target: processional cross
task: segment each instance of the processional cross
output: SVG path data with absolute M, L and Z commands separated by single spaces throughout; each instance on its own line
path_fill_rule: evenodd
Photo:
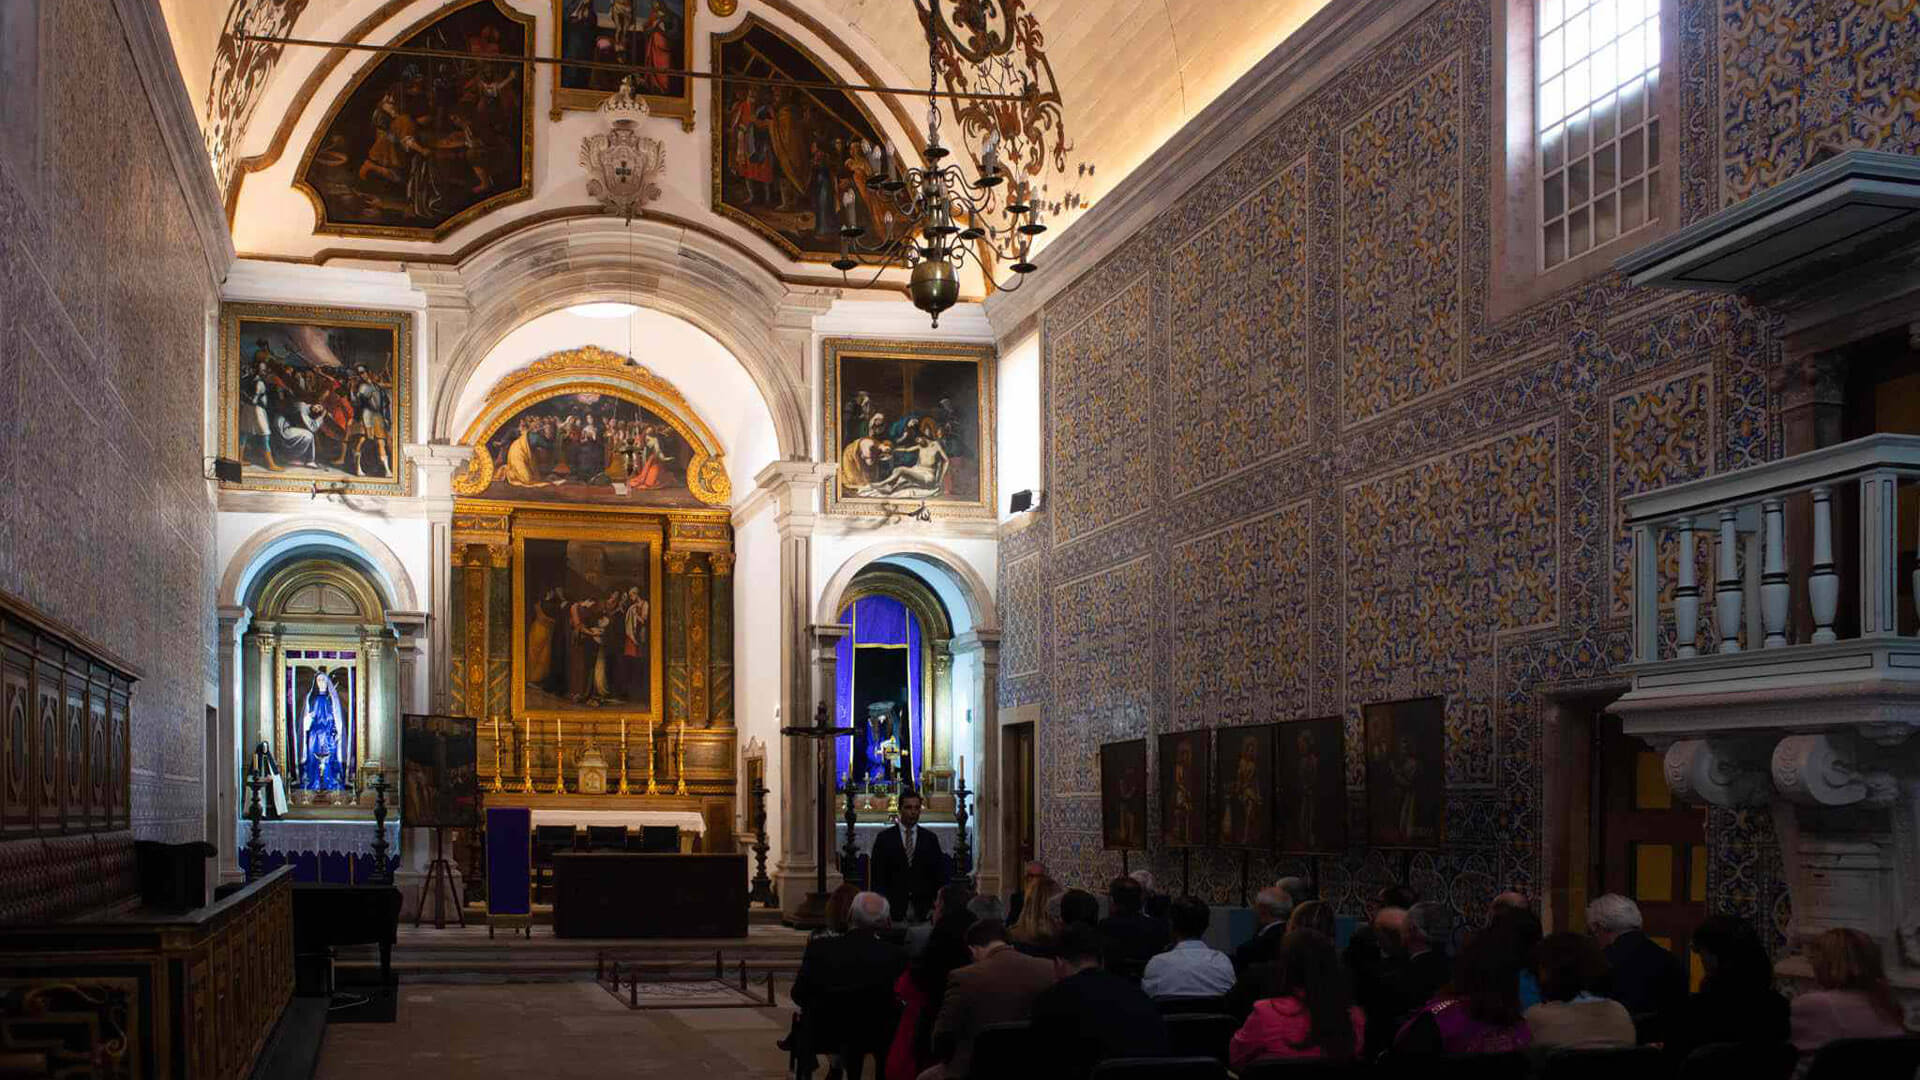
M 816 825 L 816 890 L 807 896 L 795 913 L 794 921 L 797 926 L 826 925 L 827 879 L 826 853 L 830 842 L 831 822 L 829 803 L 831 789 L 832 757 L 830 750 L 833 740 L 854 733 L 853 727 L 832 727 L 825 703 L 818 703 L 813 724 L 809 726 L 790 726 L 782 729 L 782 735 L 818 740 L 820 744 L 817 774 Z

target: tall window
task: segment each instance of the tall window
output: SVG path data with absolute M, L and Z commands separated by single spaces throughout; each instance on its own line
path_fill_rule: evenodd
M 1658 119 L 1655 110 L 1660 54 L 1659 0 L 1536 0 L 1536 133 L 1541 192 L 1541 247 L 1543 268 L 1551 268 L 1643 226 L 1656 216 L 1660 177 Z

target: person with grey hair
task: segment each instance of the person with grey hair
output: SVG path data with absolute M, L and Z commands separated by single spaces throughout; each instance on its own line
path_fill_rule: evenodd
M 882 1055 L 892 1034 L 892 1024 L 875 1017 L 891 1017 L 895 982 L 908 965 L 904 949 L 879 935 L 891 926 L 890 906 L 884 895 L 863 891 L 854 897 L 849 907 L 851 929 L 846 934 L 809 941 L 789 997 L 801 1010 L 802 1050 L 795 1050 L 803 1065 L 812 1061 L 812 1054 L 854 1047 Z
M 1293 907 L 1312 899 L 1312 890 L 1304 878 L 1296 876 L 1285 876 L 1276 881 L 1274 887 L 1286 893 L 1291 899 Z
M 1589 931 L 1603 950 L 1611 968 L 1607 996 L 1619 1001 L 1634 1016 L 1643 1042 L 1658 1039 L 1665 1022 L 1687 1004 L 1688 978 L 1683 961 L 1644 934 L 1642 913 L 1632 898 L 1609 892 L 1590 901 L 1585 912 Z
M 1244 976 L 1253 966 L 1271 964 L 1274 960 L 1294 906 L 1294 898 L 1278 886 L 1261 889 L 1254 899 L 1253 910 L 1256 926 L 1253 936 L 1234 950 L 1232 960 L 1236 975 Z
M 1397 1007 L 1408 1013 L 1427 1003 L 1452 977 L 1452 965 L 1446 947 L 1450 939 L 1452 916 L 1447 907 L 1439 902 L 1421 901 L 1406 909 L 1401 934 L 1404 944 L 1404 957 L 1389 977 Z

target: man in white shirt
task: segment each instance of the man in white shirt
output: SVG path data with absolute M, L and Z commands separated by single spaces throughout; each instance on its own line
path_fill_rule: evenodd
M 1235 981 L 1234 967 L 1227 955 L 1206 945 L 1203 939 L 1210 923 L 1210 910 L 1205 902 L 1187 895 L 1174 901 L 1168 914 L 1174 943 L 1170 949 L 1152 958 L 1147 964 L 1141 985 L 1147 996 L 1157 999 L 1223 996 L 1232 988 Z

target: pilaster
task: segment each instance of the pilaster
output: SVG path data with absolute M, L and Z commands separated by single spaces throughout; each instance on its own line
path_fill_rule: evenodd
M 221 606 L 216 609 L 218 623 L 219 735 L 215 758 L 221 770 L 207 781 L 215 793 L 215 807 L 211 818 L 222 832 L 205 838 L 220 851 L 217 873 L 221 883 L 243 879 L 235 845 L 228 839 L 244 808 L 240 804 L 238 778 L 244 754 L 252 746 L 243 738 L 245 706 L 244 678 L 247 656 L 244 638 L 249 611 L 245 606 Z
M 473 455 L 472 447 L 430 443 L 408 444 L 405 452 L 418 471 L 418 489 L 422 498 L 430 502 L 431 534 L 429 550 L 433 561 L 430 576 L 431 612 L 442 615 L 451 609 L 453 501 L 451 491 L 451 477 L 466 465 Z M 431 618 L 428 624 L 428 645 L 430 686 L 429 698 L 433 712 L 446 713 L 451 708 L 448 663 L 450 655 L 449 626 L 446 617 Z
M 953 638 L 952 649 L 955 655 L 971 655 L 974 745 L 978 763 L 977 780 L 971 785 L 976 792 L 974 814 L 974 858 L 976 889 L 982 893 L 999 893 L 1003 882 L 1018 881 L 1018 869 L 1006 863 L 1014 854 L 1002 835 L 1005 824 L 1003 807 L 1019 796 L 1007 787 L 1002 769 L 1000 727 L 997 707 L 1000 634 L 998 630 L 975 630 Z

